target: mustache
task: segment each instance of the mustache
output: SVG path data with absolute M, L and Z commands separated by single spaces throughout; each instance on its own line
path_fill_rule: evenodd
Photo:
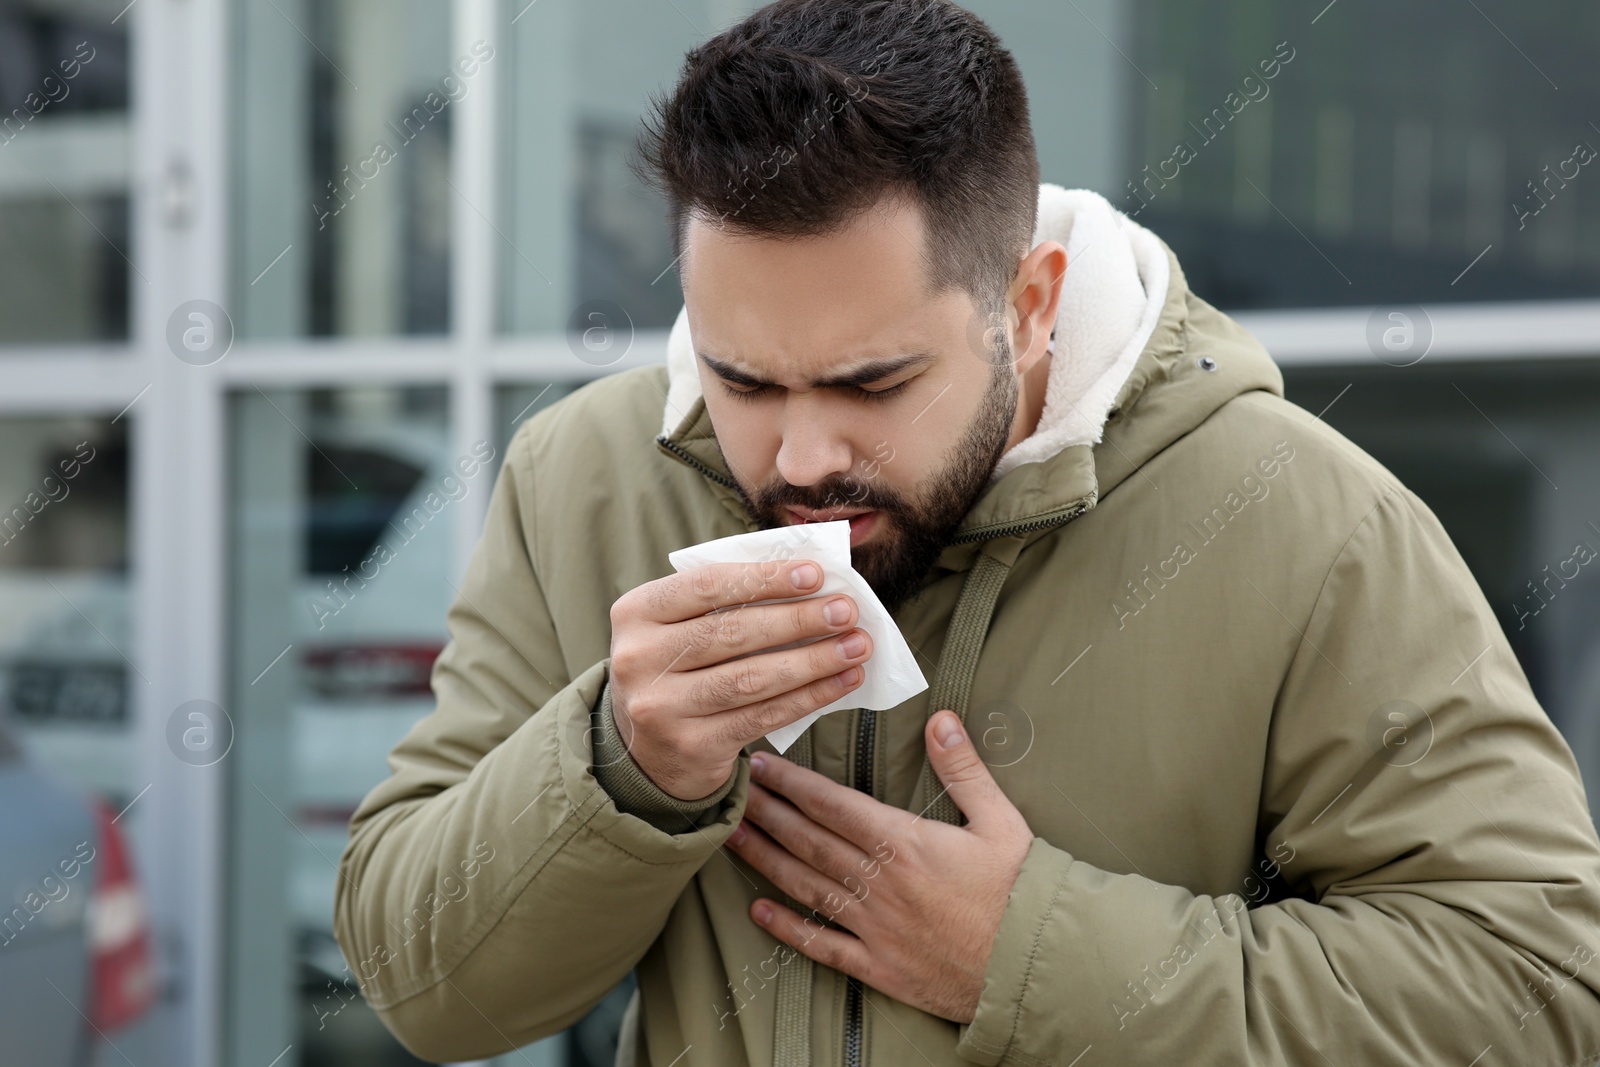
M 876 488 L 864 482 L 844 482 L 821 486 L 796 486 L 788 484 L 764 489 L 760 496 L 760 504 L 769 511 L 784 506 L 795 506 L 823 512 L 833 509 L 860 508 L 888 511 L 902 510 L 904 505 L 898 494 Z

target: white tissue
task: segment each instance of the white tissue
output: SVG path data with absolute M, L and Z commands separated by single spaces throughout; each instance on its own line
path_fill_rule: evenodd
M 845 593 L 853 597 L 858 609 L 857 625 L 871 635 L 873 652 L 861 666 L 865 676 L 861 685 L 836 701 L 766 735 L 768 741 L 782 754 L 823 714 L 850 708 L 888 710 L 928 688 L 912 651 L 875 592 L 851 564 L 849 520 L 797 524 L 721 538 L 669 553 L 668 560 L 677 571 L 707 564 L 805 559 L 815 561 L 823 571 L 822 587 L 814 594 L 763 601 L 777 603 Z M 787 648 L 806 643 L 810 640 L 778 647 Z

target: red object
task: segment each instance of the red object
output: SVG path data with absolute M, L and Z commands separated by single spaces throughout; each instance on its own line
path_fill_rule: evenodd
M 437 643 L 398 643 L 390 645 L 350 645 L 313 647 L 304 654 L 304 681 L 311 691 L 322 697 L 371 700 L 431 695 L 431 669 L 443 646 Z
M 142 894 L 134 876 L 125 840 L 114 821 L 116 816 L 104 801 L 95 801 L 100 850 L 93 860 L 94 880 L 88 915 L 89 942 L 92 955 L 91 1021 L 100 1031 L 109 1031 L 128 1024 L 152 1008 L 156 992 L 148 915 Z

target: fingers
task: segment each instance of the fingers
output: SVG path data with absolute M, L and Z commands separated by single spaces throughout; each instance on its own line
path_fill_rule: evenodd
M 841 885 L 799 859 L 774 840 L 762 829 L 746 820 L 729 840 L 730 847 L 751 866 L 765 876 L 781 891 L 807 907 L 848 928 L 854 929 L 852 920 L 859 911 L 855 906 L 861 898 L 853 895 Z
M 797 649 L 759 654 L 698 672 L 690 691 L 690 705 L 712 719 L 715 739 L 739 748 L 832 703 L 860 686 L 865 678 L 863 663 L 871 656 L 872 641 L 865 631 L 855 630 L 839 639 L 823 639 Z M 847 644 L 853 636 L 861 641 Z
M 910 813 L 883 803 L 867 794 L 834 781 L 821 774 L 770 753 L 758 752 L 751 755 L 751 779 L 770 792 L 779 794 L 808 819 L 831 831 L 863 853 L 878 854 L 881 847 L 904 832 L 914 820 Z
M 748 706 L 786 694 L 810 683 L 836 681 L 837 691 L 828 700 L 835 699 L 861 681 L 860 677 L 833 677 L 860 666 L 871 656 L 872 638 L 863 630 L 855 629 L 834 638 L 824 638 L 795 648 L 759 653 L 683 675 L 679 679 L 687 685 L 689 698 L 705 714 Z
M 629 699 L 626 714 L 636 727 L 644 723 L 657 732 L 671 736 L 677 759 L 692 762 L 696 753 L 712 749 L 737 754 L 743 747 L 832 703 L 859 687 L 865 679 L 863 663 L 870 655 L 870 637 L 862 650 L 846 655 L 831 638 L 798 649 L 753 656 L 688 675 L 660 674 L 652 683 L 647 675 Z M 635 677 L 633 666 L 618 667 L 619 654 L 614 653 L 612 662 L 614 677 L 623 670 Z
M 819 597 L 823 575 L 815 560 L 703 565 L 637 586 L 612 603 L 609 681 L 613 713 L 633 759 L 657 785 L 709 789 L 692 795 L 703 795 L 726 777 L 727 768 L 745 745 L 782 725 L 791 724 L 847 695 L 864 682 L 863 662 L 872 654 L 871 637 L 856 627 L 857 607 L 849 595 Z
M 868 890 L 862 875 L 873 863 L 861 849 L 803 814 L 787 801 L 753 782 L 749 788 L 745 816 L 746 824 L 755 824 L 792 856 L 839 885 L 853 896 L 863 900 Z
M 689 672 L 763 650 L 774 649 L 807 639 L 848 632 L 859 618 L 854 599 L 847 595 L 816 597 L 780 604 L 744 604 L 671 625 L 664 633 L 659 652 L 665 659 L 661 667 L 680 672 Z
M 762 897 L 751 905 L 751 918 L 779 940 L 819 963 L 865 982 L 870 986 L 876 986 L 870 956 L 861 940 L 850 934 L 830 929 L 813 919 L 803 919 L 788 907 Z
M 925 740 L 930 764 L 973 830 L 981 831 L 1003 820 L 1008 826 L 1022 816 L 1001 790 L 969 739 L 958 716 L 948 710 L 941 710 L 931 717 L 925 727 Z
M 708 564 L 669 575 L 639 588 L 647 606 L 644 616 L 656 622 L 671 623 L 694 618 L 723 607 L 759 601 L 802 596 L 816 591 L 821 585 L 821 569 L 813 560 L 783 560 L 766 562 Z

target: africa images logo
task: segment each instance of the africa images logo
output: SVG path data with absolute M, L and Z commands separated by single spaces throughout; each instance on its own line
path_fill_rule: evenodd
M 1237 489 L 1230 489 L 1219 503 L 1196 521 L 1186 522 L 1186 530 L 1194 536 L 1176 542 L 1168 557 L 1144 566 L 1139 576 L 1124 582 L 1126 593 L 1110 601 L 1120 630 L 1126 628 L 1128 620 L 1142 612 L 1168 583 L 1180 577 L 1183 568 L 1198 558 L 1200 550 L 1221 535 L 1232 521 L 1252 502 L 1265 500 L 1270 491 L 1269 480 L 1277 476 L 1296 455 L 1290 442 L 1282 441 L 1275 446 L 1272 453 L 1262 456 L 1240 480 Z

